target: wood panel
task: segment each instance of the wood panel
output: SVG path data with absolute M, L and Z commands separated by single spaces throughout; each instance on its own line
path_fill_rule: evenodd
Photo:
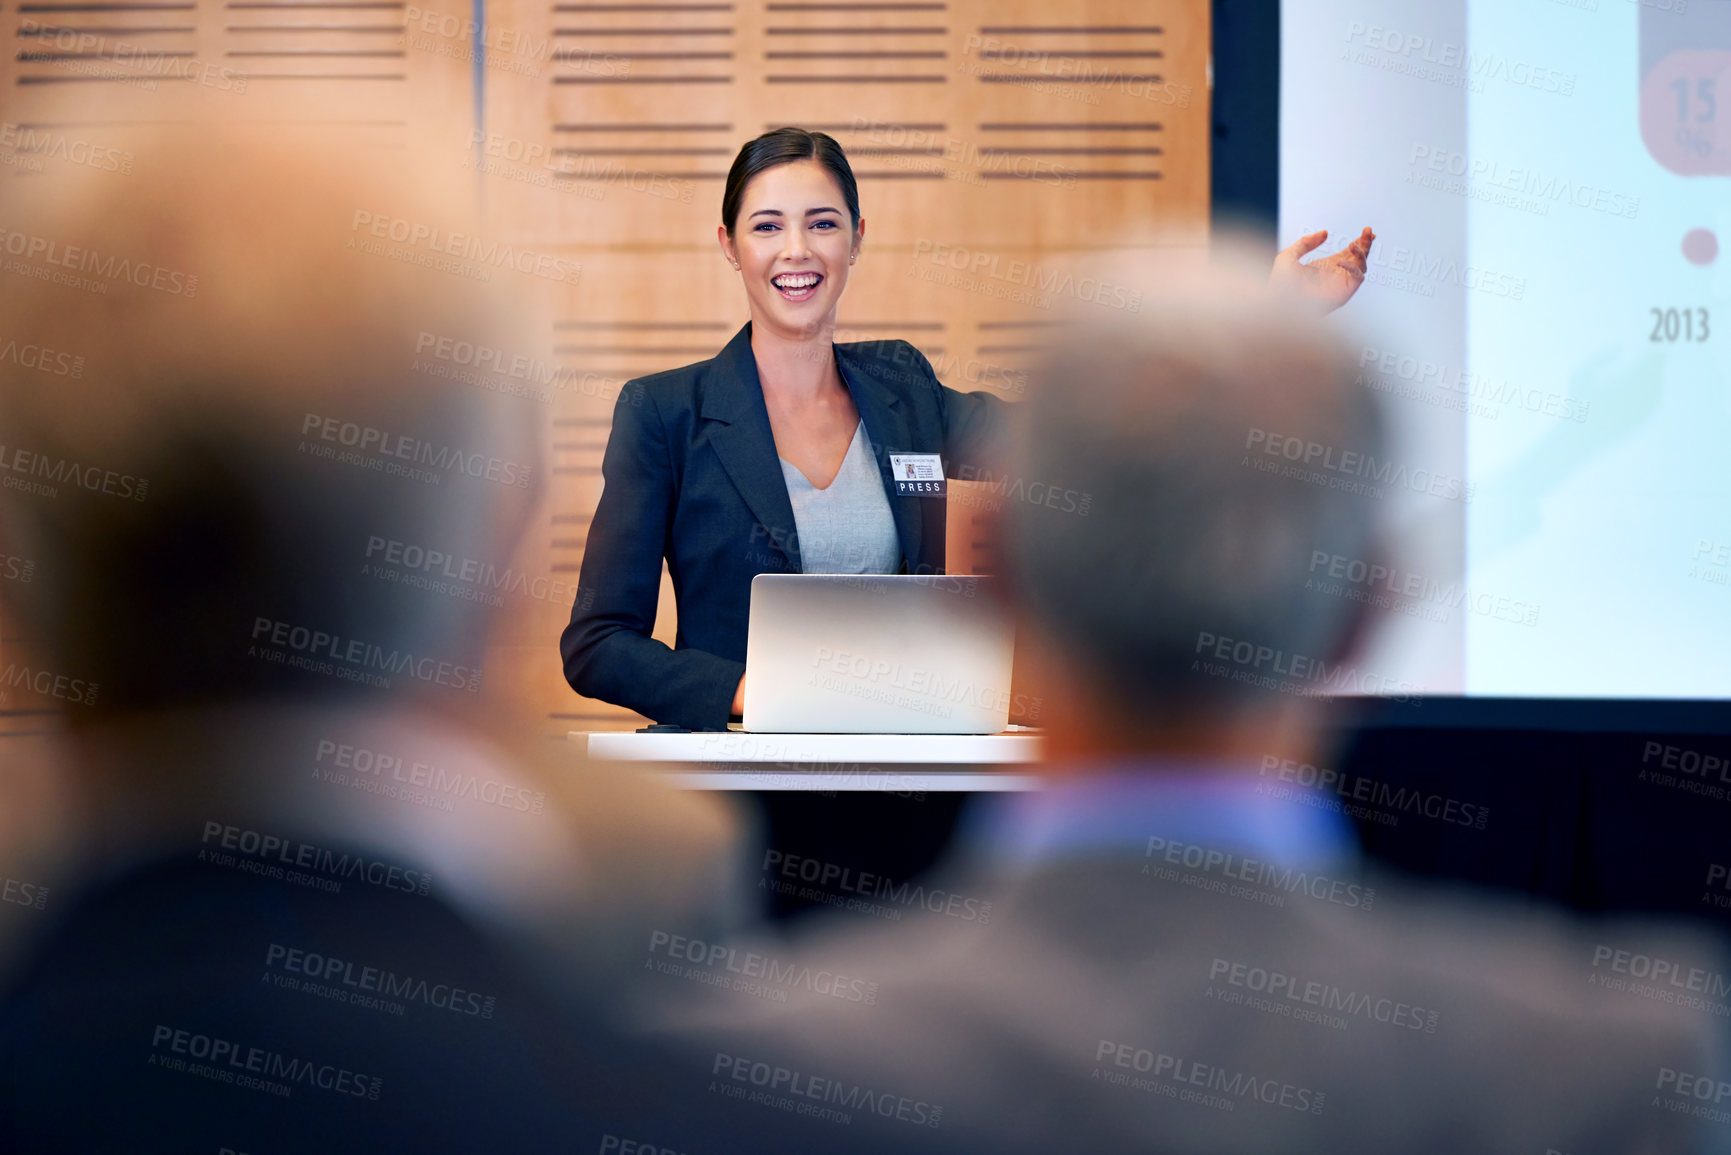
M 903 337 L 923 350 L 948 385 L 1016 397 L 1063 298 L 1086 293 L 1090 255 L 1129 244 L 1203 245 L 1207 241 L 1209 6 L 1202 0 L 848 0 L 721 2 L 710 0 L 494 0 L 478 22 L 468 5 L 357 0 L 170 0 L 93 4 L 26 3 L 5 17 L 19 48 L 0 63 L 3 120 L 97 137 L 110 121 L 191 118 L 188 109 L 218 107 L 229 120 L 302 124 L 375 147 L 422 147 L 448 158 L 452 181 L 471 182 L 486 236 L 580 260 L 582 276 L 547 290 L 553 373 L 545 407 L 551 466 L 547 504 L 513 566 L 574 587 L 595 502 L 612 401 L 624 379 L 711 356 L 746 318 L 744 293 L 714 242 L 725 172 L 743 141 L 786 123 L 831 132 L 850 152 L 869 236 L 842 307 L 840 340 Z M 529 702 L 549 731 L 642 724 L 633 714 L 576 697 L 563 682 L 555 647 L 570 605 L 547 595 L 507 601 L 499 643 L 487 658 L 488 690 Z M 988 563 L 975 549 L 982 498 L 957 485 L 950 516 L 952 568 L 974 571 Z M 665 585 L 657 637 L 673 638 L 672 604 Z M 27 178 L 28 163 L 9 163 L 11 179 Z
M 386 154 L 443 138 L 450 127 L 474 122 L 475 92 L 467 5 L 447 0 L 417 6 L 400 0 L 29 0 L 0 9 L 7 50 L 0 54 L 0 204 L 20 184 L 55 172 L 123 184 L 146 159 L 136 155 L 141 127 L 210 140 L 215 146 L 237 134 L 297 135 L 336 149 Z M 23 623 L 0 620 L 0 736 L 30 734 L 52 723 L 64 704 L 4 680 L 33 661 Z M 411 18 L 444 30 L 412 37 L 406 31 Z

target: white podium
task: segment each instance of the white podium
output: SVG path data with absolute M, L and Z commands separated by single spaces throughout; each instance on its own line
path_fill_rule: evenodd
M 584 744 L 591 759 L 657 764 L 656 773 L 688 789 L 898 793 L 1027 791 L 1040 788 L 1039 779 L 1025 768 L 1039 759 L 1039 737 L 1030 731 L 989 735 L 893 735 L 763 734 L 742 732 L 656 733 L 571 731 L 568 738 Z

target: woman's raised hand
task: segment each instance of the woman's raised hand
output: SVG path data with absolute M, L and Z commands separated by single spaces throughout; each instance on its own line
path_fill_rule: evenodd
M 1301 263 L 1300 258 L 1314 251 L 1326 241 L 1329 232 L 1323 230 L 1304 236 L 1276 256 L 1270 282 L 1315 303 L 1326 313 L 1339 308 L 1352 298 L 1364 280 L 1368 269 L 1368 257 L 1375 238 L 1372 228 L 1366 227 L 1357 239 L 1337 253 L 1306 264 Z

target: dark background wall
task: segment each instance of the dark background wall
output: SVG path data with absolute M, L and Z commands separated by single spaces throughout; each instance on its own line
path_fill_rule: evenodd
M 1427 728 L 1371 723 L 1340 732 L 1340 754 L 1310 770 L 1287 769 L 1285 781 L 1317 785 L 1349 812 L 1369 860 L 1415 876 L 1531 897 L 1585 913 L 1659 913 L 1731 926 L 1731 739 L 1696 727 L 1678 732 L 1501 727 L 1466 724 Z M 969 795 L 928 793 L 923 795 L 763 793 L 751 797 L 764 825 L 765 848 L 900 880 L 921 876 L 946 851 Z M 788 917 L 813 904 L 765 892 L 771 914 Z M 1270 784 L 1283 782 L 1281 769 L 1268 773 Z

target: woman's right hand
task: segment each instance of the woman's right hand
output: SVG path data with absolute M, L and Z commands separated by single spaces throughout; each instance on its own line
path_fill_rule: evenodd
M 742 675 L 735 691 L 730 709 L 733 715 L 743 716 L 744 675 Z

